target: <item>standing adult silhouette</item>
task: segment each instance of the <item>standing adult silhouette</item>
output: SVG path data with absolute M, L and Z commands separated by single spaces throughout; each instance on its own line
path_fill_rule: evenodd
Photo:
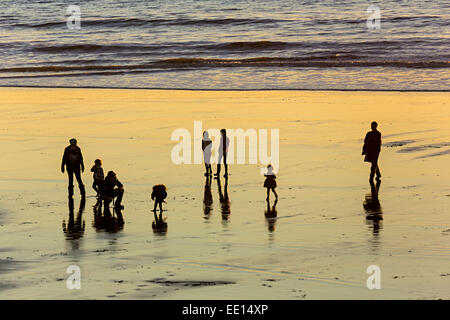
M 207 176 L 212 175 L 211 162 L 211 157 L 212 141 L 209 137 L 209 133 L 206 131 L 203 132 L 202 147 L 203 155 L 205 167 L 205 176 Z
M 367 132 L 365 137 L 363 146 L 362 155 L 365 155 L 364 161 L 371 163 L 369 182 L 373 180 L 375 173 L 376 175 L 376 180 L 379 181 L 381 177 L 381 174 L 378 165 L 378 160 L 382 142 L 381 139 L 381 133 L 377 129 L 378 124 L 374 120 L 371 124 L 371 131 Z
M 228 149 L 230 141 L 226 134 L 226 129 L 221 129 L 221 135 L 218 153 L 218 158 L 217 171 L 215 175 L 217 180 L 218 179 L 219 179 L 221 168 L 222 161 L 224 164 L 225 168 L 225 172 L 224 177 L 228 177 L 228 172 L 227 157 Z
M 77 139 L 73 138 L 69 140 L 70 144 L 69 146 L 65 148 L 62 160 L 61 168 L 61 172 L 64 173 L 66 168 L 69 180 L 68 191 L 70 199 L 73 195 L 73 175 L 75 174 L 78 184 L 80 191 L 81 196 L 85 198 L 85 188 L 81 178 L 81 172 L 84 172 L 84 165 L 83 158 L 81 150 L 77 145 Z

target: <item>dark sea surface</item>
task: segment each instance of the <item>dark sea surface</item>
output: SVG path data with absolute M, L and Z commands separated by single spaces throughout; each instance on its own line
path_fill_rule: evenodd
M 209 89 L 342 89 L 375 90 L 448 90 L 450 82 L 449 64 L 450 50 L 450 1 L 330 1 L 240 1 L 218 0 L 124 1 L 103 0 L 74 2 L 70 1 L 44 1 L 4 0 L 0 2 L 0 86 L 36 86 Z M 81 13 L 80 29 L 71 29 L 67 27 L 68 5 L 79 5 Z M 367 26 L 369 4 L 380 8 L 380 29 L 372 29 Z

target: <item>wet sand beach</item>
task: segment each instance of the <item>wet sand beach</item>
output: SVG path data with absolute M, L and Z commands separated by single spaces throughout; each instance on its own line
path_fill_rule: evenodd
M 449 92 L 237 91 L 0 88 L 0 181 L 0 299 L 450 299 L 450 172 L 448 167 L 450 152 Z M 176 142 L 170 140 L 173 130 L 184 128 L 192 132 L 194 121 L 202 121 L 203 128 L 280 129 L 280 168 L 277 177 L 279 199 L 275 214 L 268 211 L 259 164 L 231 165 L 227 188 L 229 203 L 220 200 L 220 193 L 224 195 L 225 181 L 221 176 L 220 191 L 216 179 L 211 184 L 212 205 L 204 214 L 205 181 L 203 164 L 175 166 L 169 157 Z M 96 157 L 102 159 L 105 172 L 114 170 L 125 187 L 123 226 L 109 225 L 94 217 L 95 200 L 90 169 Z M 67 175 L 59 172 L 63 151 L 71 137 L 76 137 L 82 150 L 86 169 L 82 176 L 88 195 L 83 209 L 76 183 L 72 216 L 67 195 Z M 362 161 L 361 150 L 363 139 L 373 120 L 378 122 L 383 141 L 379 164 L 383 176 L 378 192 L 374 192 L 368 182 L 369 164 Z M 168 225 L 167 232 L 155 233 L 152 228 L 153 216 L 150 197 L 152 186 L 161 183 L 167 186 L 168 196 L 163 215 Z M 381 268 L 381 290 L 368 290 L 366 268 L 375 264 Z M 81 269 L 81 290 L 67 290 L 68 265 L 78 265 Z

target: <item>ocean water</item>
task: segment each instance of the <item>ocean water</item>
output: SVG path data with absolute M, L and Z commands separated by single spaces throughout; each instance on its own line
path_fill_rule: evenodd
M 449 90 L 450 6 L 449 1 L 425 1 L 421 0 L 399 1 L 310 1 L 278 1 L 256 0 L 252 1 L 220 0 L 123 1 L 103 0 L 75 2 L 71 1 L 48 1 L 2 0 L 0 7 L 0 86 L 122 87 L 145 88 L 224 89 L 354 89 L 377 90 Z M 68 5 L 80 5 L 80 29 L 71 29 L 67 27 Z M 367 26 L 369 4 L 377 6 L 380 11 L 380 29 L 372 29 Z

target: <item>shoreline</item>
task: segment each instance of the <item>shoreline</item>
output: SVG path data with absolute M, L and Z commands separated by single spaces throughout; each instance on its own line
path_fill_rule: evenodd
M 198 89 L 194 88 L 175 88 L 153 87 L 101 87 L 89 86 L 85 87 L 81 86 L 80 87 L 66 86 L 32 86 L 0 85 L 0 88 L 4 88 L 45 89 L 91 89 L 120 90 L 138 90 L 161 91 L 193 91 L 216 92 L 249 92 L 260 91 L 267 92 L 272 91 L 276 92 L 299 91 L 324 92 L 395 92 L 412 92 L 435 93 L 448 93 L 450 90 L 413 90 L 415 89 L 408 90 L 394 89 L 388 90 L 376 89 L 372 90 L 368 89 L 322 89 L 300 88 L 293 89 L 271 88 L 242 89 L 234 88 L 236 89 L 212 89 L 202 88 Z

